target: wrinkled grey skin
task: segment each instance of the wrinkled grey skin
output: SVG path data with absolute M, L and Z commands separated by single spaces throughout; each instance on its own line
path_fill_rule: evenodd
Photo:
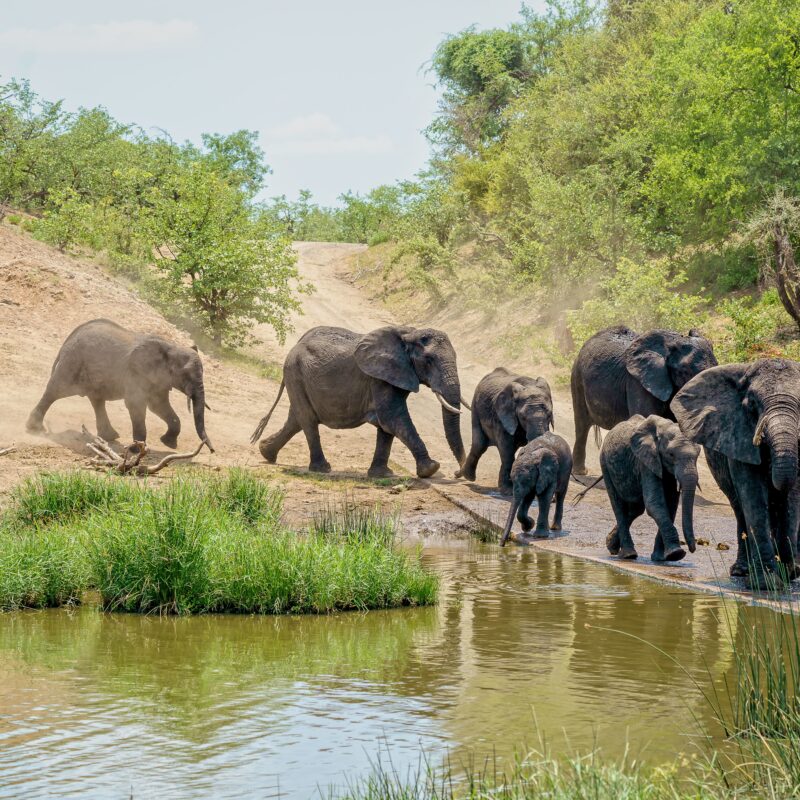
M 197 435 L 213 451 L 205 429 L 204 412 L 206 407 L 202 363 L 196 350 L 174 344 L 158 336 L 136 333 L 105 319 L 97 319 L 78 326 L 65 340 L 52 367 L 51 375 L 43 396 L 28 418 L 26 429 L 33 432 L 43 431 L 43 418 L 52 404 L 59 399 L 76 395 L 88 397 L 95 411 L 97 434 L 110 442 L 120 436 L 110 423 L 105 406 L 105 402 L 124 399 L 131 418 L 133 440 L 145 442 L 147 434 L 145 420 L 147 408 L 167 423 L 167 431 L 160 439 L 167 447 L 176 448 L 181 422 L 169 402 L 169 392 L 174 388 L 184 393 L 192 407 Z
M 510 494 L 512 489 L 511 470 L 517 450 L 526 443 L 548 431 L 553 425 L 553 406 L 549 384 L 542 378 L 532 378 L 512 373 L 505 368 L 499 367 L 481 379 L 476 388 L 472 402 L 472 445 L 463 467 L 455 475 L 474 482 L 478 462 L 489 446 L 496 446 L 500 452 L 501 464 L 498 485 L 502 492 Z
M 539 537 L 549 536 L 548 526 L 550 504 L 555 496 L 556 504 L 553 522 L 549 527 L 552 531 L 561 531 L 564 502 L 567 493 L 572 465 L 571 451 L 566 441 L 557 434 L 546 432 L 525 445 L 519 453 L 511 470 L 513 497 L 501 542 L 503 547 L 509 537 L 515 514 L 525 533 L 533 529 L 533 522 L 528 513 L 532 501 L 536 499 L 539 507 L 537 523 L 533 535 Z
M 737 559 L 731 570 L 732 575 L 749 575 L 752 587 L 766 588 L 772 585 L 772 575 L 777 571 L 790 580 L 797 576 L 796 558 L 800 502 L 800 486 L 797 481 L 800 408 L 800 364 L 786 359 L 762 359 L 749 364 L 728 364 L 703 372 L 684 386 L 671 403 L 683 433 L 706 448 L 711 473 L 729 500 L 737 520 L 738 546 Z
M 593 425 L 608 430 L 635 414 L 646 416 L 653 414 L 674 420 L 669 404 L 676 392 L 692 378 L 704 370 L 717 365 L 711 343 L 693 328 L 686 336 L 673 331 L 654 330 L 640 335 L 623 325 L 602 330 L 586 341 L 578 354 L 571 373 L 571 387 L 576 438 L 573 453 L 576 474 L 586 474 L 585 457 L 588 432 Z
M 600 455 L 602 474 L 617 524 L 607 538 L 609 552 L 624 559 L 636 559 L 637 554 L 630 532 L 631 523 L 646 511 L 659 527 L 651 557 L 653 561 L 675 561 L 683 559 L 686 553 L 680 543 L 678 532 L 674 524 L 680 496 L 682 495 L 682 525 L 684 537 L 691 553 L 695 551 L 696 543 L 693 527 L 693 511 L 695 494 L 698 482 L 697 464 L 700 448 L 686 437 L 675 422 L 655 415 L 648 416 L 634 415 L 631 419 L 616 425 L 605 438 Z
M 406 398 L 423 384 L 442 397 L 457 413 L 442 408 L 444 433 L 451 450 L 460 465 L 465 460 L 459 421 L 461 394 L 455 352 L 446 334 L 436 329 L 389 326 L 364 334 L 337 327 L 316 327 L 308 331 L 289 352 L 284 363 L 283 381 L 278 397 L 285 386 L 291 403 L 288 418 L 281 430 L 260 442 L 259 449 L 268 463 L 274 463 L 280 450 L 291 438 L 302 430 L 307 440 L 310 453 L 309 470 L 328 473 L 331 468 L 321 448 L 318 425 L 337 429 L 354 428 L 369 422 L 377 428 L 376 448 L 368 474 L 371 478 L 392 475 L 387 463 L 394 438 L 399 438 L 415 457 L 417 476 L 429 477 L 438 470 L 440 464 L 431 458 L 411 419 Z M 261 436 L 275 405 L 263 419 L 250 440 L 254 442 Z

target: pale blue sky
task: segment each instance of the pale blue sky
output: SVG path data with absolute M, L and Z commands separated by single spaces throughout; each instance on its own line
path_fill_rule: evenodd
M 474 24 L 483 27 L 504 26 L 518 18 L 521 0 L 325 0 L 247 2 L 240 0 L 138 0 L 135 4 L 104 0 L 36 0 L 4 4 L 0 27 L 0 78 L 28 77 L 37 91 L 50 99 L 65 98 L 70 108 L 103 104 L 120 120 L 168 130 L 177 140 L 198 139 L 201 132 L 229 132 L 239 128 L 258 129 L 272 171 L 266 193 L 295 195 L 300 188 L 310 188 L 319 202 L 330 203 L 346 189 L 364 192 L 376 185 L 411 176 L 425 164 L 429 150 L 421 132 L 436 108 L 436 94 L 422 68 L 443 36 Z M 541 9 L 544 0 L 534 0 L 527 5 Z

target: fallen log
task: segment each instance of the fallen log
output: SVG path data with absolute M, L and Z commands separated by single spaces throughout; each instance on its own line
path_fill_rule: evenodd
M 3 456 L 17 451 L 16 445 L 12 444 L 11 446 L 1 449 L 0 450 L 0 456 Z
M 98 436 L 92 436 L 84 425 L 83 430 L 84 435 L 92 438 L 86 447 L 96 455 L 90 459 L 89 464 L 94 467 L 110 468 L 122 475 L 131 474 L 138 476 L 147 476 L 156 474 L 169 465 L 178 461 L 188 461 L 197 456 L 205 445 L 202 440 L 193 452 L 169 454 L 160 461 L 152 465 L 142 464 L 142 459 L 150 452 L 144 442 L 134 442 L 126 447 L 121 454 L 116 452 L 107 441 Z

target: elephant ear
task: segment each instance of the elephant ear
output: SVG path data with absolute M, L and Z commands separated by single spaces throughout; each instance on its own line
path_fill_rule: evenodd
M 631 437 L 631 447 L 635 458 L 658 477 L 662 478 L 662 465 L 658 450 L 658 434 L 657 417 L 652 415 L 639 423 Z
M 730 364 L 707 369 L 695 376 L 677 393 L 670 406 L 684 434 L 693 441 L 732 459 L 755 465 L 762 463 L 759 448 L 753 444 L 755 422 L 745 407 L 742 379 L 748 368 L 748 364 Z
M 357 344 L 354 355 L 357 365 L 365 374 L 407 391 L 414 392 L 419 390 L 419 380 L 401 335 L 413 331 L 413 328 L 389 326 L 377 329 L 363 336 Z
M 667 337 L 668 333 L 664 331 L 651 331 L 634 339 L 624 353 L 625 366 L 629 374 L 639 381 L 646 390 L 661 401 L 668 401 L 674 392 L 667 365 L 668 347 Z
M 514 434 L 518 426 L 518 422 L 516 411 L 515 385 L 514 381 L 510 381 L 497 396 L 493 404 L 495 412 L 503 427 L 510 435 Z
M 131 377 L 143 384 L 150 384 L 171 386 L 173 377 L 169 362 L 168 343 L 156 336 L 145 336 L 131 350 L 128 360 L 128 365 Z

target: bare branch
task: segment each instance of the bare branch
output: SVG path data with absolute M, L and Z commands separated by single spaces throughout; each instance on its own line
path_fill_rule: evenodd
M 6 448 L 2 449 L 0 449 L 0 456 L 3 456 L 17 451 L 16 445 L 12 444 L 12 445 Z

